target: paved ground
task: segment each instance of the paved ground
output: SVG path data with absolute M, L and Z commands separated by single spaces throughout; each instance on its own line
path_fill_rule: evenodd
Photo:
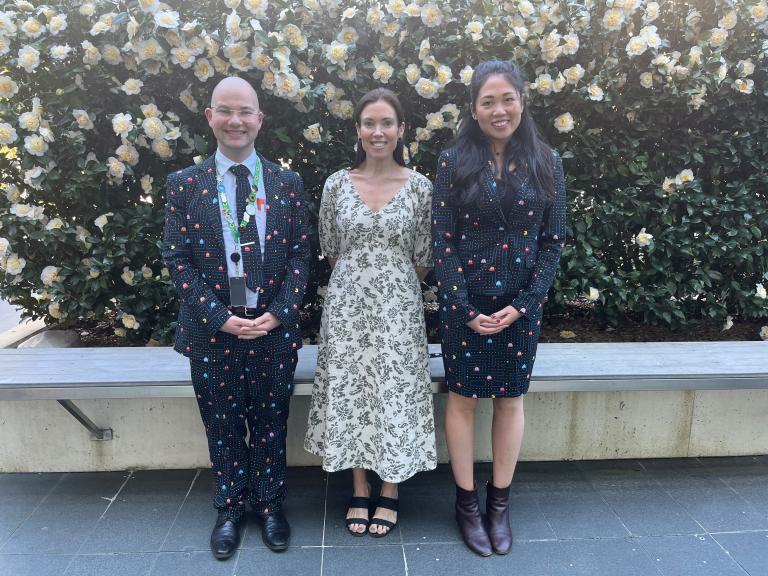
M 257 525 L 249 524 L 240 551 L 228 562 L 213 561 L 207 543 L 214 515 L 210 508 L 209 472 L 194 470 L 91 473 L 0 474 L 0 575 L 5 576 L 86 575 L 90 576 L 201 575 L 450 576 L 454 575 L 575 576 L 768 576 L 768 456 L 739 458 L 541 463 L 521 463 L 516 479 L 513 500 L 513 525 L 517 539 L 510 556 L 482 559 L 465 550 L 452 520 L 453 487 L 447 466 L 418 476 L 401 487 L 402 513 L 400 527 L 385 539 L 353 538 L 345 533 L 342 520 L 349 491 L 349 477 L 345 472 L 328 476 L 317 468 L 294 468 L 289 471 L 290 492 L 286 507 L 294 529 L 291 549 L 279 555 L 263 547 Z M 488 478 L 488 466 L 479 466 L 478 482 Z

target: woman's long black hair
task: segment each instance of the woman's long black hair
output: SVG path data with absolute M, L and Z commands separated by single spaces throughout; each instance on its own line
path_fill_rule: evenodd
M 554 189 L 552 149 L 543 139 L 530 113 L 525 92 L 525 82 L 519 69 L 511 63 L 497 60 L 491 60 L 480 63 L 474 71 L 470 85 L 471 102 L 461 121 L 454 145 L 457 149 L 457 163 L 454 187 L 457 203 L 464 206 L 476 203 L 481 194 L 481 173 L 493 158 L 491 144 L 472 115 L 480 91 L 487 80 L 494 75 L 501 75 L 516 89 L 524 106 L 520 123 L 505 149 L 503 166 L 509 166 L 510 162 L 514 162 L 517 174 L 529 174 L 536 186 L 538 192 L 549 204 L 553 201 L 555 194 Z M 512 177 L 505 169 L 501 176 L 506 181 Z
M 384 101 L 394 109 L 398 126 L 404 123 L 404 115 L 403 108 L 396 94 L 392 91 L 386 88 L 376 88 L 368 92 L 362 97 L 357 102 L 354 113 L 354 119 L 357 126 L 360 126 L 362 113 L 367 105 L 380 101 Z M 398 165 L 402 166 L 406 166 L 404 158 L 404 143 L 399 137 L 396 147 L 393 151 L 393 158 Z M 363 148 L 361 141 L 358 139 L 355 159 L 350 169 L 355 169 L 365 162 L 366 158 L 366 154 Z

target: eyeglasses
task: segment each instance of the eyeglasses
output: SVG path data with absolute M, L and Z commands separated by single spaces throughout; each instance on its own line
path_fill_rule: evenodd
M 248 108 L 238 110 L 234 110 L 229 108 L 223 107 L 215 107 L 213 109 L 215 113 L 226 118 L 230 118 L 235 115 L 244 120 L 248 120 L 256 118 L 260 113 L 260 111 Z

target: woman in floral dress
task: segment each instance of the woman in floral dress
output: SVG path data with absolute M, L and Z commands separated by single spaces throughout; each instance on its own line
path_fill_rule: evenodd
M 433 409 L 427 344 L 420 281 L 431 266 L 430 212 L 432 186 L 428 179 L 404 166 L 402 136 L 405 128 L 401 104 L 394 93 L 382 88 L 369 92 L 358 103 L 354 114 L 358 136 L 357 155 L 353 168 L 336 172 L 326 180 L 320 208 L 319 227 L 321 248 L 333 268 L 323 308 L 317 368 L 304 448 L 323 457 L 323 469 L 329 472 L 352 468 L 353 493 L 346 519 L 347 529 L 355 536 L 369 533 L 377 538 L 388 534 L 397 522 L 398 484 L 420 471 L 436 468 Z M 370 489 L 366 471 L 376 472 L 383 482 L 373 519 L 369 519 Z

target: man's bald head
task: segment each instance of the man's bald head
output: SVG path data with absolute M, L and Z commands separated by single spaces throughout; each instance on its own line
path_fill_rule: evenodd
M 258 95 L 255 90 L 249 82 L 241 78 L 232 76 L 223 79 L 215 86 L 211 96 L 211 108 L 215 107 L 220 99 L 225 95 L 227 96 L 236 94 L 242 97 L 252 98 L 254 106 L 258 111 L 259 107 Z
M 214 89 L 211 98 L 211 105 L 205 111 L 206 118 L 217 140 L 219 150 L 232 161 L 242 162 L 254 151 L 254 142 L 262 125 L 264 115 L 259 109 L 258 96 L 252 85 L 242 78 L 234 77 L 229 77 L 220 81 Z

